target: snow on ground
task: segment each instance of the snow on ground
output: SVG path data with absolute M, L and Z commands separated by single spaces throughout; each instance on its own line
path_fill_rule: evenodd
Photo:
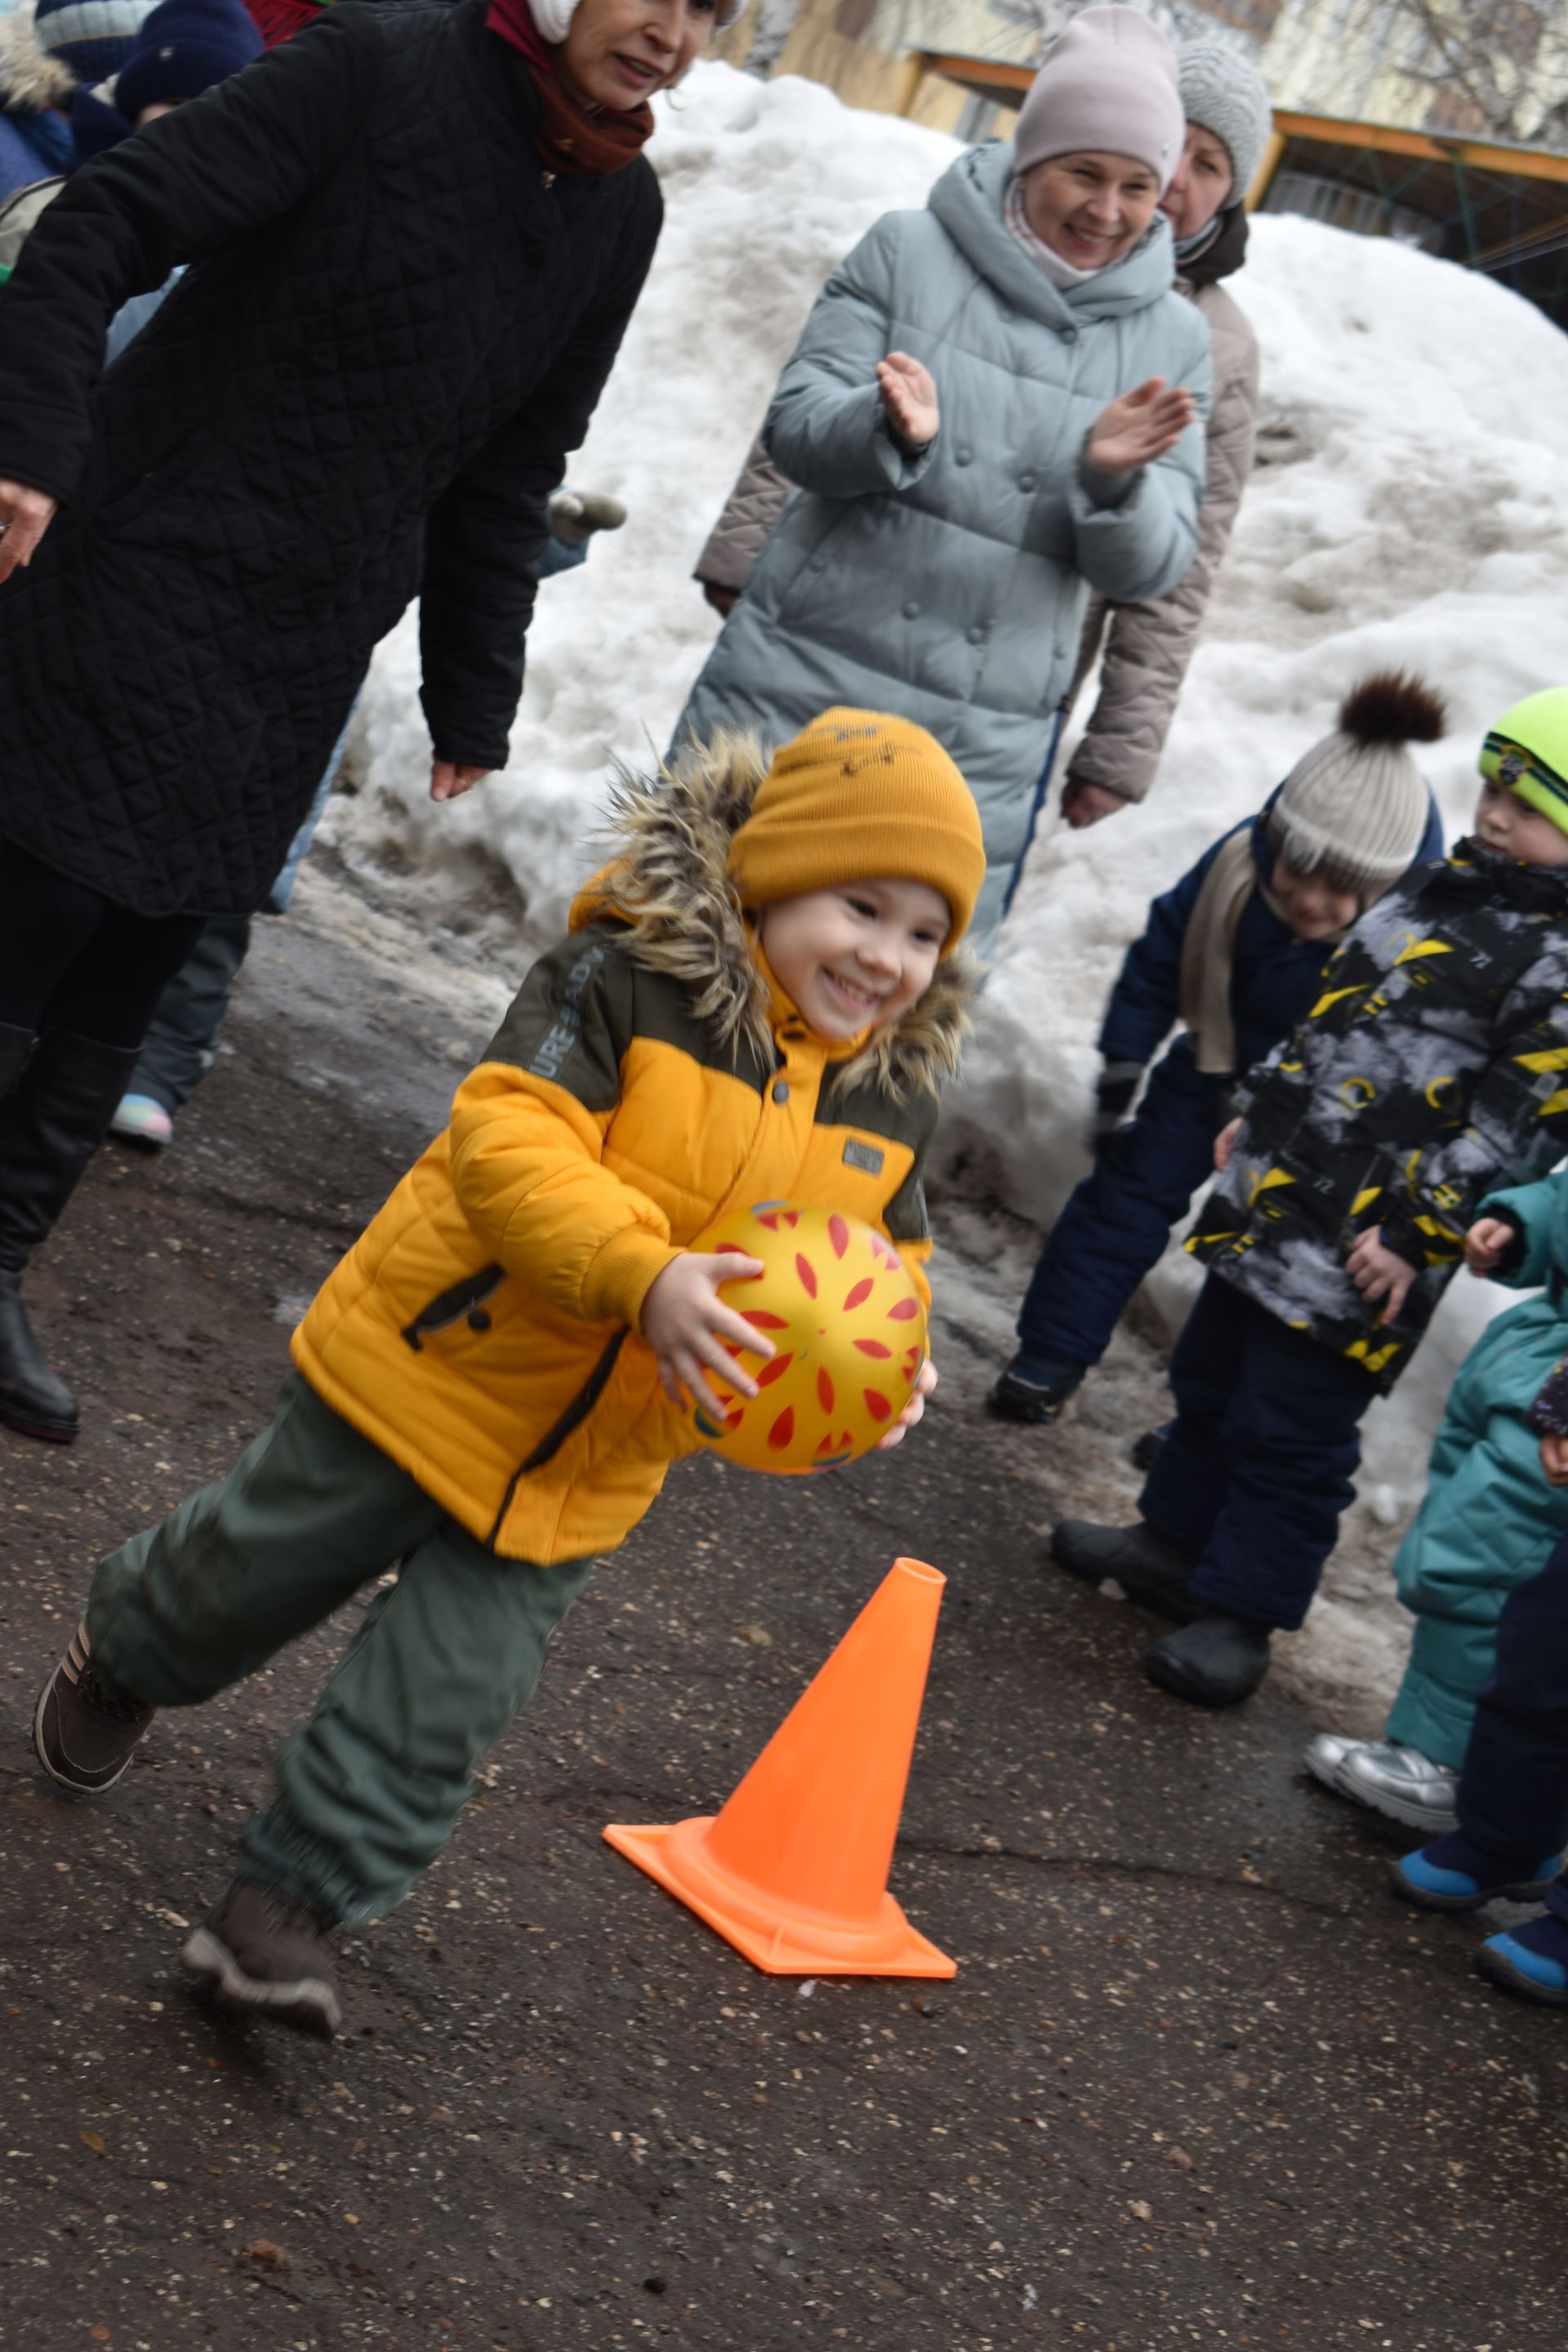
M 1260 460 L 1151 802 L 1083 835 L 1047 823 L 1030 858 L 945 1138 L 946 1326 L 953 1378 L 975 1396 L 1004 1351 L 1032 1239 L 1078 1179 L 1102 1000 L 1149 898 L 1266 793 L 1331 720 L 1342 691 L 1374 663 L 1406 663 L 1438 681 L 1451 699 L 1453 732 L 1429 757 L 1429 773 L 1451 832 L 1463 830 L 1474 801 L 1476 748 L 1486 725 L 1517 696 L 1562 676 L 1562 617 L 1568 593 L 1568 340 L 1497 283 L 1409 250 L 1289 216 L 1255 220 L 1251 260 L 1233 287 L 1258 328 L 1264 354 Z M 633 520 L 578 572 L 544 584 L 530 643 L 528 683 L 508 772 L 454 809 L 431 807 L 412 618 L 378 652 L 355 754 L 363 789 L 332 804 L 327 837 L 380 892 L 468 926 L 515 927 L 515 900 L 496 887 L 498 860 L 522 898 L 529 938 L 548 938 L 587 870 L 610 761 L 661 750 L 718 625 L 689 575 L 814 295 L 837 260 L 884 209 L 919 205 L 957 145 L 898 119 L 846 109 L 829 91 L 795 78 L 764 84 L 711 64 L 663 112 L 652 152 L 668 197 L 667 225 L 651 280 L 573 479 L 624 497 Z M 1403 1654 L 1404 1627 L 1382 1574 L 1395 1527 L 1419 1493 L 1426 1444 L 1459 1355 L 1504 1296 L 1461 1276 L 1412 1372 L 1369 1423 L 1363 1496 L 1309 1630 L 1289 1647 L 1297 1686 L 1373 1716 Z M 1121 1464 L 1126 1438 L 1162 1407 L 1154 1347 L 1179 1325 L 1194 1272 L 1173 1249 L 1082 1403 L 1071 1441 L 1085 1475 L 1103 1454 L 1101 1507 L 1120 1508 L 1134 1492 Z

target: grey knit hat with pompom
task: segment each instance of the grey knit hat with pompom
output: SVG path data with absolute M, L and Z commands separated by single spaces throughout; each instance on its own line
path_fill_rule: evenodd
M 1441 697 L 1425 682 L 1402 673 L 1387 670 L 1368 677 L 1344 696 L 1335 730 L 1304 754 L 1282 783 L 1268 813 L 1266 835 L 1276 855 L 1302 876 L 1321 876 L 1328 887 L 1369 903 L 1405 874 L 1420 846 L 1432 812 L 1429 791 L 1408 744 L 1438 740 L 1446 730 L 1446 710 Z
M 1233 167 L 1232 203 L 1244 198 L 1261 164 L 1272 126 L 1272 110 L 1268 89 L 1259 71 L 1242 52 L 1217 38 L 1202 36 L 1182 45 L 1178 51 L 1179 92 L 1187 123 L 1206 129 L 1224 143 Z

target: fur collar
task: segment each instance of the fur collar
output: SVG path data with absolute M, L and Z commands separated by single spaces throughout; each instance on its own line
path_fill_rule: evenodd
M 0 101 L 5 111 L 64 109 L 77 86 L 77 78 L 68 65 L 42 46 L 31 22 L 12 16 L 0 24 Z
M 633 927 L 630 952 L 645 968 L 669 975 L 691 990 L 700 1019 L 715 1024 L 726 1043 L 744 1037 L 768 1067 L 775 1060 L 769 980 L 752 948 L 752 936 L 727 870 L 730 840 L 747 817 L 768 765 L 754 737 L 719 734 L 709 747 L 689 748 L 651 779 L 620 770 L 609 813 L 616 858 L 586 888 L 573 909 L 573 929 L 609 916 Z M 942 961 L 926 992 L 889 1028 L 872 1036 L 836 1068 L 830 1082 L 837 1092 L 876 1083 L 898 1100 L 911 1093 L 935 1093 L 955 1068 L 980 974 L 963 947 Z

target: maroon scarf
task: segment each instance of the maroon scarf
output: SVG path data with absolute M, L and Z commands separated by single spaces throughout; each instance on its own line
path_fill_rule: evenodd
M 486 26 L 521 53 L 526 61 L 539 100 L 540 115 L 534 141 L 542 158 L 552 172 L 569 174 L 607 174 L 619 171 L 637 159 L 656 124 L 647 101 L 626 112 L 604 108 L 589 112 L 569 95 L 559 76 L 552 51 L 536 28 L 527 0 L 489 0 Z

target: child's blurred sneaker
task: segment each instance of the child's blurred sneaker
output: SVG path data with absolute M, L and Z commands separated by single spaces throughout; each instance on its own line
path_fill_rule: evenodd
M 1414 1829 L 1439 1833 L 1455 1827 L 1458 1773 L 1428 1759 L 1416 1748 L 1388 1740 L 1355 1744 L 1346 1755 L 1333 1784 L 1340 1792 Z
M 553 494 L 549 501 L 548 520 L 551 535 L 566 546 L 578 546 L 597 531 L 619 530 L 627 520 L 627 509 L 620 500 L 604 493 L 580 493 L 563 488 Z
M 110 1123 L 111 1133 L 156 1148 L 166 1147 L 172 1140 L 174 1130 L 172 1116 L 163 1105 L 148 1096 L 131 1092 L 122 1097 Z
M 1568 1924 L 1548 1914 L 1508 1932 L 1488 1938 L 1472 1957 L 1475 1971 L 1500 1988 L 1540 2005 L 1568 2008 Z
M 1131 1447 L 1129 1456 L 1131 1465 L 1146 1475 L 1153 1466 L 1166 1441 L 1172 1423 L 1168 1423 L 1154 1429 L 1144 1432 Z
M 58 1784 L 77 1793 L 98 1794 L 114 1785 L 125 1771 L 133 1751 L 153 1719 L 155 1710 L 103 1684 L 91 1668 L 86 1624 L 80 1622 L 64 1656 L 47 1680 L 35 1710 L 34 1748 L 42 1768 Z
M 331 2039 L 342 2022 L 331 1938 L 336 1924 L 330 1916 L 280 1891 L 237 1876 L 208 1917 L 192 1933 L 181 1954 L 187 1969 L 210 1981 L 221 2004 L 265 2014 L 322 2039 Z
M 1561 1872 L 1563 1856 L 1554 1853 L 1523 1874 L 1503 1857 L 1487 1853 L 1457 1831 L 1394 1862 L 1391 1870 L 1395 1891 L 1420 1908 L 1449 1912 L 1468 1912 L 1499 1897 L 1520 1902 L 1539 1901 Z
M 1019 1353 L 1003 1371 L 986 1398 L 986 1408 L 997 1417 L 1033 1425 L 1053 1423 L 1083 1381 L 1084 1367 L 1058 1363 Z
M 1338 1774 L 1348 1757 L 1355 1748 L 1369 1744 L 1338 1733 L 1323 1732 L 1316 1736 L 1305 1750 L 1303 1760 L 1309 1772 L 1323 1785 L 1340 1792 Z

